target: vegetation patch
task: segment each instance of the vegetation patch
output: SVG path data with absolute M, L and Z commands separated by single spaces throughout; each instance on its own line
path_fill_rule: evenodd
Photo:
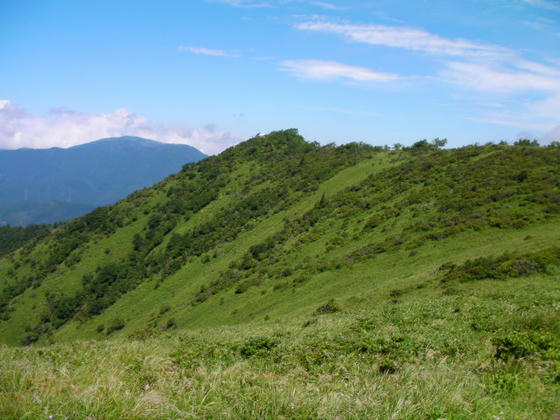
M 540 251 L 516 256 L 505 254 L 499 257 L 481 257 L 473 260 L 469 260 L 460 265 L 449 263 L 442 265 L 439 270 L 442 274 L 441 282 L 445 282 L 455 281 L 464 282 L 486 279 L 503 279 L 509 277 L 519 277 L 539 273 L 545 273 L 551 267 L 560 265 L 560 248 L 555 247 Z
M 339 307 L 335 302 L 333 298 L 326 303 L 322 305 L 315 310 L 315 313 L 319 315 L 323 314 L 327 314 L 334 313 L 340 311 Z

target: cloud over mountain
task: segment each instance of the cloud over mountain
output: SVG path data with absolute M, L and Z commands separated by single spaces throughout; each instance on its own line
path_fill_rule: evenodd
M 107 137 L 116 137 L 126 135 L 157 139 L 160 142 L 186 144 L 193 146 L 206 153 L 216 153 L 240 141 L 240 137 L 230 132 L 220 130 L 214 125 L 210 124 L 203 127 L 195 128 L 183 125 L 170 126 L 150 122 L 145 116 L 134 113 L 127 109 L 123 108 L 107 113 L 86 113 L 60 108 L 52 109 L 48 114 L 41 116 L 32 114 L 5 99 L 0 101 L 0 149 L 15 149 L 24 147 L 35 148 L 68 147 Z

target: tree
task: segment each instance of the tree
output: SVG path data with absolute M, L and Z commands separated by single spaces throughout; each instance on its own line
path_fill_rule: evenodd
M 436 138 L 432 141 L 432 145 L 436 147 L 437 148 L 442 148 L 447 144 L 447 140 L 446 138 L 440 139 L 441 138 Z
M 528 139 L 524 138 L 526 139 L 518 139 L 518 140 L 514 142 L 514 146 L 539 146 L 539 144 L 537 140 L 530 141 L 532 140 Z

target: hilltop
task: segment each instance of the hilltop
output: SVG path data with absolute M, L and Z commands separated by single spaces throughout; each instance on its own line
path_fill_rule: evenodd
M 96 207 L 113 203 L 125 197 L 134 191 L 149 186 L 178 171 L 186 163 L 197 161 L 207 156 L 191 146 L 162 143 L 137 137 L 119 137 L 103 139 L 68 148 L 0 150 L 0 220 L 0 224 L 21 225 L 65 221 L 87 213 Z
M 71 372 L 73 387 L 85 387 L 79 366 L 86 356 L 98 361 L 109 357 L 114 371 L 101 365 L 101 382 L 120 377 L 117 403 L 102 392 L 103 384 L 94 393 L 103 402 L 95 408 L 77 397 L 71 404 L 86 416 L 132 417 L 149 415 L 188 417 L 335 417 L 341 415 L 411 418 L 459 418 L 498 415 L 545 419 L 557 409 L 560 343 L 558 267 L 560 263 L 560 148 L 527 142 L 442 149 L 443 141 L 422 141 L 398 150 L 353 143 L 337 147 L 306 142 L 294 129 L 253 138 L 201 162 L 184 165 L 180 172 L 117 203 L 93 211 L 0 258 L 0 341 L 11 345 L 34 344 L 23 354 L 5 347 L 4 371 L 14 372 L 19 363 L 38 365 L 62 382 L 61 366 Z M 69 411 L 56 394 L 48 399 L 50 406 Z M 2 385 L 14 395 L 26 391 L 9 381 Z M 26 405 L 33 412 L 43 407 L 29 396 Z M 3 401 L 5 413 L 18 413 L 8 398 Z M 39 385 L 41 377 L 34 369 L 27 374 Z M 365 392 L 376 387 L 387 399 Z M 185 386 L 193 390 L 189 397 L 180 395 Z M 161 358 L 159 365 L 151 364 L 151 357 Z M 215 405 L 203 404 L 209 394 Z

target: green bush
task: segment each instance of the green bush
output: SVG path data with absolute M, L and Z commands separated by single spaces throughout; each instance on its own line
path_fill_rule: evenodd
M 533 253 L 520 255 L 503 255 L 499 257 L 483 257 L 472 260 L 468 260 L 464 263 L 460 265 L 456 265 L 449 263 L 442 265 L 439 270 L 443 274 L 441 278 L 442 282 L 456 281 L 465 282 L 486 279 L 501 279 L 509 277 L 520 277 L 537 273 L 546 273 L 549 266 L 556 266 L 560 265 L 560 248 L 553 247 Z
M 279 344 L 277 340 L 272 338 L 266 337 L 262 337 L 258 338 L 254 338 L 247 341 L 240 346 L 239 351 L 240 355 L 246 358 L 254 356 L 263 355 L 267 353 Z
M 116 331 L 123 329 L 125 326 L 125 321 L 121 318 L 114 318 L 109 325 L 106 330 L 106 334 L 109 335 Z
M 330 299 L 328 302 L 321 306 L 316 309 L 315 312 L 317 314 L 325 314 L 334 313 L 340 311 L 340 309 L 333 299 Z
M 517 359 L 529 357 L 538 357 L 547 360 L 560 360 L 560 338 L 548 332 L 516 332 L 505 336 L 493 338 L 492 343 L 497 347 L 494 356 L 497 359 Z

